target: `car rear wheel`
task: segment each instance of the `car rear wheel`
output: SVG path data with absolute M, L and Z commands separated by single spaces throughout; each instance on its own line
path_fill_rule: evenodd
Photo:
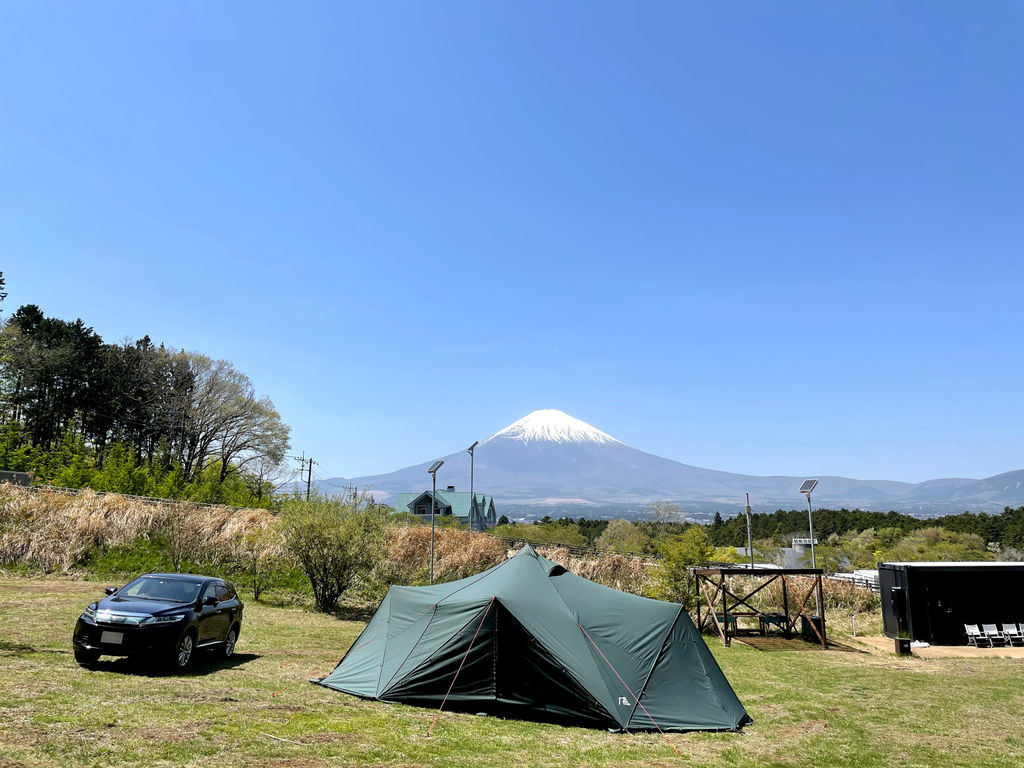
M 236 642 L 237 642 L 238 634 L 237 628 L 232 627 L 227 636 L 225 641 L 223 654 L 225 658 L 230 658 L 234 653 Z
M 188 668 L 194 654 L 195 648 L 195 639 L 191 632 L 186 632 L 181 638 L 175 648 L 175 655 L 171 658 L 173 668 L 177 671 L 183 671 Z
M 81 666 L 87 668 L 91 667 L 98 661 L 100 654 L 94 651 L 89 651 L 74 649 L 74 657 L 77 663 Z

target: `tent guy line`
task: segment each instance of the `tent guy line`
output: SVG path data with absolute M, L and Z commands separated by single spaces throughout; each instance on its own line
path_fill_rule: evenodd
M 453 710 L 619 731 L 738 731 L 751 720 L 691 620 L 680 605 L 630 595 L 583 579 L 525 546 L 518 554 L 478 576 L 430 586 L 392 586 L 364 631 L 329 675 L 310 682 L 367 699 L 428 707 L 439 712 Z M 371 642 L 383 636 L 385 643 Z
M 496 596 L 492 596 L 491 600 L 487 605 L 476 631 L 468 648 L 462 659 L 442 702 L 427 732 L 427 737 L 430 737 L 433 729 L 450 694 L 470 652 L 476 640 L 480 630 L 496 599 Z
M 679 751 L 654 719 L 643 705 L 639 697 L 629 686 L 607 658 L 600 648 L 593 640 L 582 624 L 578 624 L 580 628 L 608 666 L 627 690 L 633 696 L 635 704 L 634 707 L 638 705 L 644 712 L 658 731 L 666 740 L 673 749 L 677 755 Z M 641 697 L 643 693 L 643 689 L 641 689 Z

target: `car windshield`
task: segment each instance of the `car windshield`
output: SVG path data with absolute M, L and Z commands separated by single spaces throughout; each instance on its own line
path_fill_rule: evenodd
M 202 584 L 168 577 L 148 576 L 143 576 L 131 582 L 117 593 L 117 597 L 127 597 L 165 601 L 179 603 L 189 603 L 197 600 Z

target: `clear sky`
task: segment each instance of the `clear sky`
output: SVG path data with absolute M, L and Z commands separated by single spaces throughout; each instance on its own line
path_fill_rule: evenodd
M 753 474 L 829 474 L 914 481 L 943 476 L 982 477 L 1024 466 L 1024 76 L 1024 6 L 1016 2 L 732 2 L 371 2 L 57 3 L 0 1 L 0 266 L 9 284 L 4 316 L 26 302 L 64 319 L 82 318 L 108 341 L 141 337 L 231 360 L 272 400 L 293 430 L 292 449 L 317 458 L 322 476 L 377 474 L 458 450 L 538 408 L 559 408 L 642 450 L 700 466 Z

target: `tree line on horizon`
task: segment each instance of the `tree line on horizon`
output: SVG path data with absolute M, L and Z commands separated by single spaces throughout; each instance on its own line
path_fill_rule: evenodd
M 149 337 L 109 344 L 80 318 L 73 322 L 46 316 L 37 305 L 27 304 L 17 309 L 0 327 L 0 470 L 33 472 L 38 483 L 245 506 L 267 506 L 281 478 L 281 466 L 289 446 L 290 430 L 268 397 L 258 397 L 250 379 L 226 360 L 216 360 L 200 353 L 155 344 Z M 0 303 L 6 297 L 4 279 L 0 272 Z
M 1024 560 L 1024 508 L 1006 508 L 998 515 L 968 512 L 943 517 L 919 518 L 893 511 L 885 512 L 824 508 L 814 511 L 817 564 L 828 571 L 876 567 L 878 562 L 896 560 Z M 739 562 L 744 559 L 735 548 L 747 546 L 746 517 L 741 515 L 725 519 L 717 512 L 710 523 L 687 522 L 678 506 L 669 502 L 657 502 L 641 520 L 598 520 L 565 517 L 558 519 L 547 516 L 531 523 L 513 523 L 503 516 L 492 531 L 503 538 L 530 541 L 537 544 L 588 547 L 625 554 L 677 557 L 680 553 L 666 551 L 666 542 L 680 542 L 685 534 L 686 558 L 696 565 L 702 556 L 708 561 Z M 759 561 L 781 563 L 783 548 L 789 545 L 794 537 L 807 535 L 807 511 L 779 509 L 774 512 L 752 514 L 751 527 L 755 556 Z

